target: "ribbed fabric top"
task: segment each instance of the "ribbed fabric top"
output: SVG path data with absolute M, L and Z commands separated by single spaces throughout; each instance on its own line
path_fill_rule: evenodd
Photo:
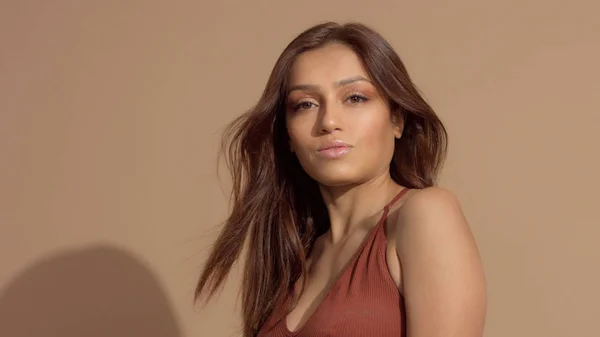
M 355 337 L 373 336 L 382 337 L 394 337 L 405 336 L 405 317 L 404 302 L 394 281 L 389 273 L 386 260 L 386 244 L 385 225 L 390 207 L 404 195 L 409 189 L 405 188 L 390 202 L 384 208 L 383 213 L 378 222 L 370 231 L 331 287 L 325 297 L 305 323 L 291 331 L 287 328 L 286 318 L 288 306 L 291 296 L 283 307 L 275 309 L 270 318 L 260 331 L 257 337 L 309 337 L 332 336 Z

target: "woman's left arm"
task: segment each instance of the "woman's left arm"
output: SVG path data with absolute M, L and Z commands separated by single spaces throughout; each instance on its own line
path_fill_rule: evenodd
M 399 214 L 395 240 L 402 271 L 402 287 L 407 315 L 407 337 L 482 337 L 486 312 L 486 284 L 484 272 L 476 244 L 457 198 L 450 192 L 442 188 L 430 187 L 416 192 L 406 201 Z

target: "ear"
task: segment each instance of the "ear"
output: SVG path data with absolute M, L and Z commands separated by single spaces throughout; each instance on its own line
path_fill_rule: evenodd
M 402 135 L 404 127 L 404 118 L 405 120 L 404 114 L 400 113 L 402 112 L 398 110 L 392 112 L 392 120 L 394 136 L 396 139 L 400 139 Z

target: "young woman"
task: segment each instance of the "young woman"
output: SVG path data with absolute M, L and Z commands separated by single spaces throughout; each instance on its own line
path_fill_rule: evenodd
M 434 185 L 446 152 L 446 131 L 440 120 L 417 91 L 396 51 L 376 32 L 363 24 L 323 23 L 304 31 L 289 44 L 277 61 L 261 98 L 255 106 L 232 123 L 224 136 L 223 146 L 233 178 L 233 209 L 209 257 L 196 289 L 197 298 L 205 293 L 210 297 L 218 290 L 245 246 L 245 271 L 242 288 L 244 336 L 336 336 L 481 337 L 484 325 L 486 302 L 485 278 L 476 245 L 456 197 L 450 192 Z

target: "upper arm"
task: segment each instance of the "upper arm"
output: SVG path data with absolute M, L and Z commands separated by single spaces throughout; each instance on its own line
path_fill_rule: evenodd
M 408 337 L 482 337 L 486 308 L 486 289 L 484 272 L 475 242 L 459 203 L 454 195 L 443 189 L 434 187 L 418 191 L 407 200 L 399 213 L 399 221 L 395 237 L 398 256 L 402 267 L 402 284 L 407 314 L 407 327 Z

